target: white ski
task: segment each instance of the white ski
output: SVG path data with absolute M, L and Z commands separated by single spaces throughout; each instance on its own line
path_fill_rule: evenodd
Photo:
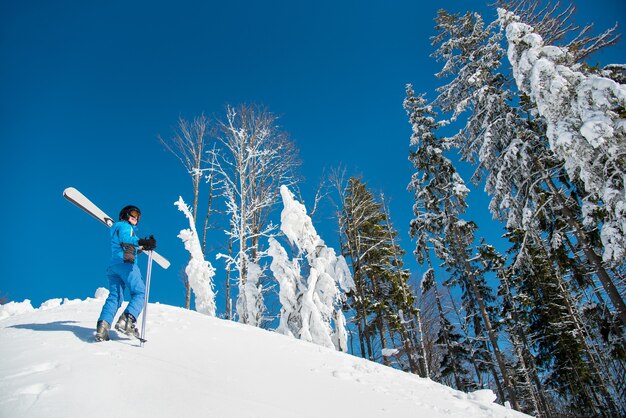
M 69 187 L 64 190 L 63 195 L 66 199 L 105 225 L 111 227 L 115 221 L 76 189 L 72 187 Z M 165 269 L 167 269 L 170 265 L 169 261 L 155 251 L 152 251 L 152 257 L 155 262 Z

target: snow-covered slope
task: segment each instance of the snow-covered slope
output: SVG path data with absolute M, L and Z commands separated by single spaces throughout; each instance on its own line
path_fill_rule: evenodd
M 34 310 L 28 302 L 0 306 L 0 417 L 134 417 L 272 417 L 517 417 L 526 416 L 492 403 L 493 395 L 489 390 L 465 394 L 433 382 L 345 354 L 264 330 L 206 316 L 179 308 L 156 304 L 149 304 L 146 347 L 140 348 L 137 341 L 112 334 L 114 341 L 93 343 L 94 326 L 103 302 L 100 298 L 81 301 L 51 301 Z

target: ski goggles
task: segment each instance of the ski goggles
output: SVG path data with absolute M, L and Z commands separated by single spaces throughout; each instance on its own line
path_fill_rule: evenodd
M 137 219 L 138 222 L 139 220 L 141 215 L 140 212 L 139 212 L 135 210 L 131 210 L 129 213 L 129 216 L 131 216 Z

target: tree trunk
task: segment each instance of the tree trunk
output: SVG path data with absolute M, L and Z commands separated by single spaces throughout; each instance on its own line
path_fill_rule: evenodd
M 199 170 L 193 175 L 192 179 L 194 195 L 193 206 L 193 211 L 192 213 L 194 225 L 196 225 L 197 215 L 198 202 L 199 198 L 199 189 L 200 179 L 201 175 Z M 186 284 L 186 289 L 185 306 L 188 311 L 190 309 L 191 293 L 191 287 L 187 279 Z M 193 258 L 190 254 L 188 262 Z
M 452 229 L 452 249 L 458 256 L 458 260 L 462 263 L 464 272 L 468 277 L 470 281 L 470 287 L 475 300 L 478 306 L 484 326 L 487 331 L 487 335 L 492 347 L 492 350 L 501 373 L 508 397 L 514 409 L 519 410 L 519 406 L 513 386 L 509 376 L 503 356 L 499 348 L 497 337 L 491 323 L 482 294 L 479 289 L 472 269 L 467 260 L 465 248 L 462 248 L 459 243 L 463 242 L 457 230 Z M 499 380 L 494 370 L 492 370 L 497 386 L 499 386 Z
M 419 374 L 419 367 L 415 360 L 415 350 L 411 340 L 410 334 L 406 328 L 405 324 L 402 324 L 401 327 L 400 335 L 404 349 L 407 354 L 407 358 L 409 363 L 409 368 L 412 374 Z
M 359 339 L 361 354 L 362 358 L 367 358 L 366 355 L 365 344 L 364 335 L 363 324 L 361 320 L 357 320 L 357 326 Z
M 240 197 L 239 214 L 240 218 L 239 233 L 239 254 L 238 258 L 239 282 L 239 292 L 238 299 L 242 299 L 243 311 L 238 313 L 240 316 L 238 320 L 246 325 L 249 321 L 245 288 L 247 276 L 247 234 L 246 236 L 247 225 L 246 221 L 247 217 L 247 208 L 246 204 L 247 196 L 247 191 L 246 187 L 247 183 L 245 170 L 240 167 L 240 180 L 239 189 Z
M 226 319 L 231 321 L 232 317 L 232 310 L 231 287 L 231 270 L 230 265 L 226 270 L 227 275 L 226 280 L 226 289 L 225 293 L 226 303 Z M 233 239 L 232 234 L 229 239 L 229 259 L 232 259 L 233 247 Z M 231 230 L 232 232 L 232 225 Z
M 462 257 L 461 261 L 464 265 L 464 269 L 467 274 L 470 281 L 472 292 L 478 305 L 485 328 L 500 370 L 505 388 L 512 406 L 515 410 L 519 410 L 519 406 L 513 385 L 510 379 L 504 358 L 499 348 L 499 344 L 485 305 L 484 300 L 476 281 L 473 271 L 466 258 Z M 457 246 L 462 241 L 459 236 L 458 231 L 454 231 L 453 234 Z M 461 248 L 456 248 L 459 255 L 465 254 L 465 249 Z
M 428 365 L 428 361 L 424 344 L 424 336 L 422 327 L 422 323 L 420 311 L 418 308 L 416 315 L 420 337 L 422 351 L 423 363 L 423 371 L 425 376 L 423 377 L 429 378 L 430 374 Z
M 189 311 L 190 307 L 191 289 L 188 277 L 187 276 L 185 272 L 185 279 L 184 283 L 185 287 L 185 306 Z
M 206 254 L 206 249 L 207 231 L 209 227 L 209 221 L 211 213 L 212 202 L 213 196 L 213 181 L 211 180 L 209 187 L 209 192 L 207 212 L 205 218 L 203 231 L 202 250 L 203 254 Z
M 382 350 L 385 350 L 387 347 L 387 342 L 385 337 L 384 328 L 384 323 L 383 316 L 379 314 L 378 315 L 376 319 L 376 324 L 378 332 Z M 383 354 L 382 356 L 383 364 L 387 366 L 391 365 L 390 364 L 388 357 Z

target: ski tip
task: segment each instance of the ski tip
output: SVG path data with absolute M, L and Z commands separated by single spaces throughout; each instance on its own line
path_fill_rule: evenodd
M 167 260 L 160 260 L 154 259 L 153 261 L 166 271 L 170 266 L 170 262 Z
M 66 196 L 72 192 L 77 190 L 73 187 L 68 187 L 66 188 L 65 188 L 63 192 L 63 196 Z
M 154 261 L 160 266 L 164 269 L 168 269 L 170 266 L 170 262 L 166 258 L 159 254 L 155 251 L 152 251 L 153 262 Z

